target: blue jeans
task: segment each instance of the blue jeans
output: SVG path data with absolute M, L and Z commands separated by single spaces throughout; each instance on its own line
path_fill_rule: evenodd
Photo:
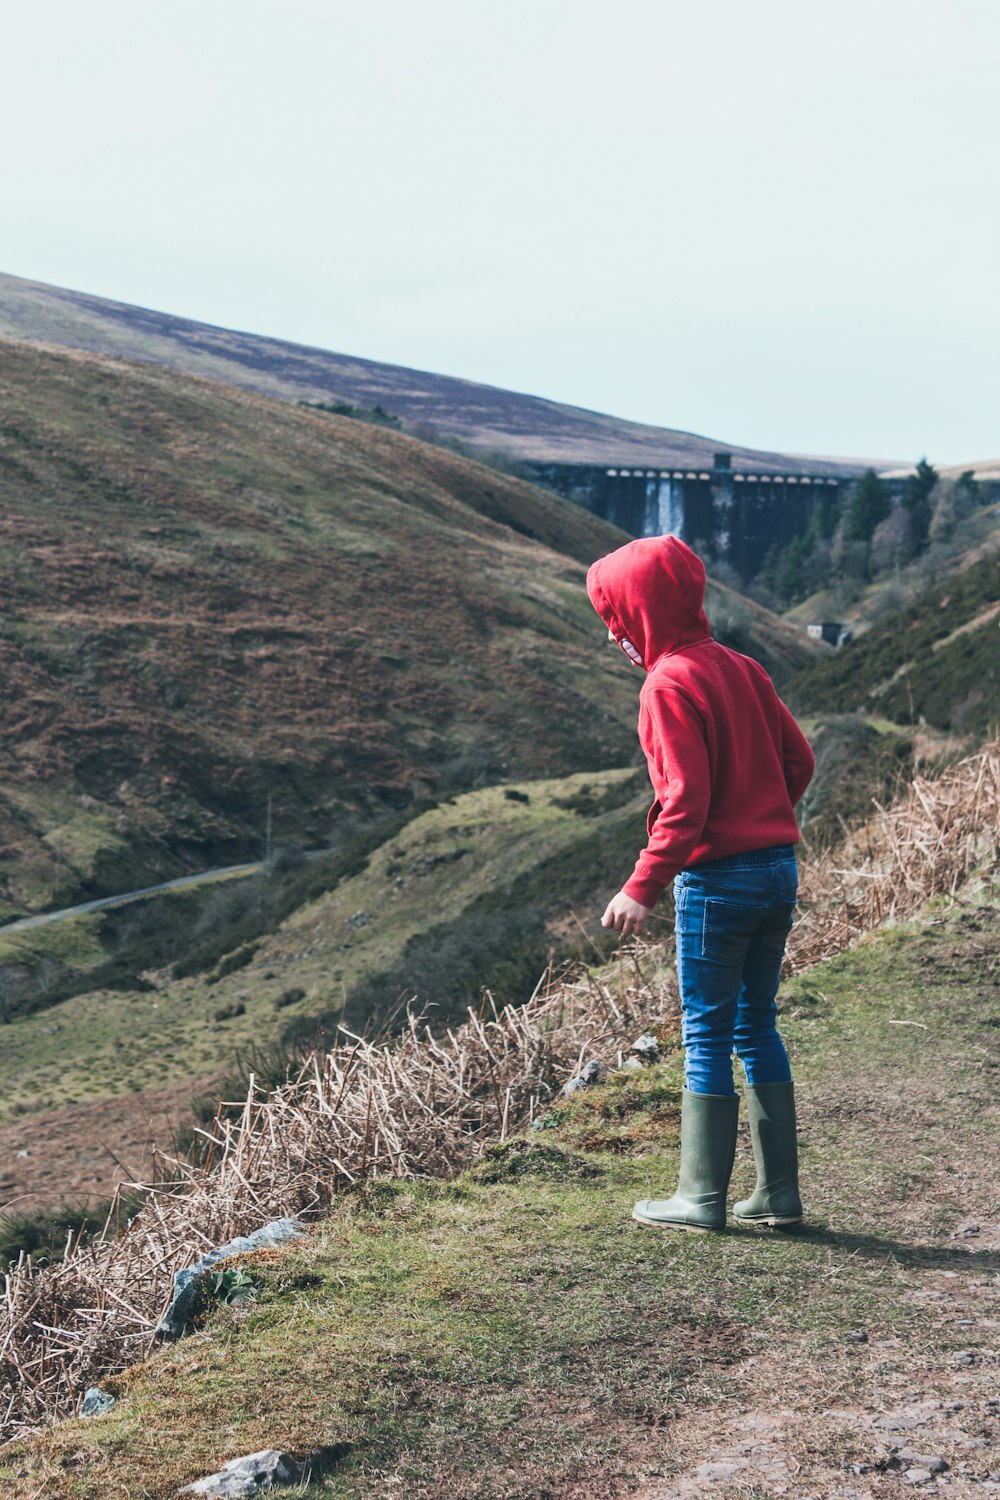
M 686 1087 L 696 1094 L 733 1095 L 732 1052 L 738 1053 L 750 1086 L 790 1081 L 788 1056 L 776 1027 L 776 998 L 783 955 L 797 894 L 797 865 L 794 846 L 781 846 L 721 858 L 683 870 L 674 880 L 677 967 L 682 1006 L 682 1039 L 685 1050 Z

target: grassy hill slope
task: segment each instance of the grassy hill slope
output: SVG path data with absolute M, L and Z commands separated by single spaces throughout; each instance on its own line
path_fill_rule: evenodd
M 485 1162 L 448 1183 L 373 1184 L 344 1198 L 301 1246 L 250 1261 L 256 1300 L 210 1312 L 201 1330 L 108 1384 L 121 1398 L 108 1416 L 61 1424 L 0 1454 L 0 1481 L 13 1499 L 103 1500 L 129 1490 L 160 1500 L 229 1459 L 273 1444 L 303 1455 L 324 1446 L 327 1468 L 308 1493 L 342 1498 L 401 1493 L 424 1500 L 673 1500 L 677 1497 L 836 1496 L 881 1500 L 918 1484 L 926 1494 L 980 1495 L 1000 1462 L 996 1379 L 1000 1213 L 992 1167 L 1000 1137 L 996 1082 L 996 912 L 965 901 L 928 922 L 885 932 L 783 988 L 783 1024 L 798 1075 L 807 1228 L 794 1236 L 733 1230 L 719 1237 L 658 1233 L 629 1220 L 633 1200 L 669 1189 L 676 1172 L 680 1058 L 613 1080 L 554 1110 L 547 1129 L 493 1148 Z M 736 1165 L 734 1196 L 753 1181 L 744 1137 Z
M 638 676 L 608 643 L 583 591 L 584 565 L 622 537 L 575 506 L 472 462 L 395 433 L 155 369 L 13 342 L 0 344 L 0 583 L 6 603 L 0 626 L 0 919 L 264 853 L 269 824 L 277 859 L 260 879 L 197 889 L 0 938 L 5 1130 L 23 1117 L 33 1154 L 3 1179 L 8 1193 L 30 1192 L 34 1208 L 61 1196 L 102 1197 L 149 1140 L 144 1114 L 247 1054 L 331 1014 L 361 1026 L 414 988 L 457 1006 L 487 983 L 531 988 L 553 945 L 572 948 L 581 936 L 567 908 L 582 902 L 586 924 L 639 845 L 647 787 L 632 781 Z M 798 630 L 720 585 L 707 601 L 721 638 L 760 657 L 779 680 L 819 652 Z M 301 845 L 329 847 L 324 857 L 298 865 Z
M 899 725 L 923 722 L 960 736 L 984 738 L 1000 717 L 1000 652 L 997 647 L 1000 600 L 995 556 L 987 556 L 918 595 L 903 609 L 885 617 L 849 646 L 827 654 L 786 683 L 786 695 L 794 710 L 806 713 L 841 713 L 855 711 L 879 715 Z
M 785 611 L 782 618 L 803 627 L 815 621 L 834 620 L 845 622 L 858 634 L 926 594 L 930 588 L 986 558 L 993 558 L 995 564 L 1000 553 L 1000 500 L 995 499 L 958 520 L 948 535 L 936 538 L 922 555 L 879 574 L 857 592 L 853 582 L 847 590 L 836 580 Z
M 314 1018 L 342 1019 L 356 1029 L 383 1019 L 405 993 L 433 999 L 437 1018 L 463 1010 L 487 982 L 506 998 L 524 998 L 545 967 L 552 946 L 572 946 L 580 931 L 561 930 L 569 909 L 582 902 L 582 918 L 592 932 L 598 900 L 613 880 L 627 873 L 641 838 L 648 791 L 644 776 L 626 770 L 482 789 L 428 810 L 359 857 L 331 858 L 290 874 L 284 891 L 279 875 L 208 890 L 198 903 L 183 895 L 157 898 L 164 911 L 149 920 L 157 934 L 165 933 L 173 964 L 143 988 L 101 986 L 109 938 L 100 930 L 115 914 L 94 914 L 0 939 L 0 962 L 78 965 L 80 992 L 56 1005 L 22 1007 L 4 1030 L 0 1067 L 0 1123 L 18 1116 L 199 1078 L 236 1052 L 265 1051 L 291 1035 L 315 1031 Z
M 638 423 L 452 377 L 433 374 L 208 325 L 0 273 L 0 334 L 145 361 L 289 400 L 326 400 L 371 408 L 377 404 L 412 425 L 425 425 L 485 449 L 498 449 L 528 460 L 575 463 L 666 463 L 710 467 L 714 451 L 729 451 L 741 467 L 802 472 L 839 472 L 862 465 L 856 460 L 811 459 L 737 447 L 703 436 Z
M 9 343 L 2 345 L 0 428 L 0 582 L 5 604 L 0 636 L 2 755 L 0 759 L 0 902 L 11 914 L 50 903 L 63 891 L 119 891 L 160 872 L 213 863 L 263 848 L 269 798 L 275 842 L 320 844 L 345 822 L 484 781 L 618 763 L 632 753 L 634 687 L 606 650 L 582 586 L 585 563 L 620 540 L 618 533 L 556 498 L 413 439 L 153 369 Z
M 0 345 L 0 583 L 5 605 L 0 631 L 0 917 L 151 882 L 153 878 L 261 854 L 269 823 L 276 845 L 320 844 L 396 808 L 489 782 L 621 764 L 634 758 L 634 682 L 608 649 L 582 586 L 586 563 L 623 540 L 620 534 L 570 503 L 453 454 L 392 432 L 144 366 L 9 342 Z M 811 658 L 798 632 L 724 591 L 726 620 L 778 673 Z

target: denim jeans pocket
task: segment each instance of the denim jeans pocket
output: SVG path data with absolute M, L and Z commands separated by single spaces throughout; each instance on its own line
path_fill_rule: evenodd
M 767 911 L 766 905 L 737 900 L 705 897 L 702 931 L 702 956 L 726 964 L 741 964 L 750 940 Z

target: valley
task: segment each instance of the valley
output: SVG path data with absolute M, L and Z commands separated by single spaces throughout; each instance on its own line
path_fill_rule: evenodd
M 519 477 L 393 428 L 129 360 L 0 339 L 0 1238 L 10 1275 L 9 1414 L 25 1434 L 39 1412 L 75 1410 L 75 1373 L 37 1354 L 49 1396 L 15 1378 L 39 1338 L 72 1340 L 72 1369 L 116 1395 L 118 1415 L 0 1444 L 0 1481 L 16 1493 L 104 1500 L 126 1481 L 163 1498 L 209 1463 L 221 1424 L 230 1443 L 339 1454 L 316 1492 L 362 1497 L 404 1482 L 431 1500 L 462 1494 L 594 1494 L 660 1500 L 807 1475 L 819 1487 L 864 1475 L 873 1500 L 899 1469 L 873 1414 L 913 1408 L 965 1494 L 991 1447 L 972 1426 L 933 1421 L 944 1400 L 982 1406 L 992 1346 L 977 1300 L 997 1258 L 987 1162 L 993 1058 L 996 748 L 947 770 L 997 729 L 997 501 L 977 503 L 932 554 L 852 592 L 858 637 L 838 650 L 804 633 L 823 592 L 780 615 L 716 576 L 707 597 L 715 635 L 766 665 L 816 748 L 817 774 L 801 805 L 804 886 L 780 1003 L 802 1090 L 811 1227 L 761 1256 L 739 1232 L 708 1248 L 727 1307 L 705 1292 L 698 1251 L 652 1245 L 622 1222 L 622 1204 L 674 1171 L 681 1066 L 669 896 L 659 903 L 643 944 L 615 944 L 599 916 L 639 848 L 650 789 L 634 736 L 638 679 L 585 600 L 585 566 L 626 534 Z M 210 1308 L 176 1353 L 151 1350 L 147 1319 L 177 1258 L 285 1212 L 302 1212 L 310 1231 L 295 1250 L 251 1261 L 245 1311 Z M 959 1026 L 971 1046 L 959 1078 L 974 1113 L 941 1144 L 932 1126 L 945 1100 L 949 1059 L 933 1043 Z M 72 1328 L 105 1286 L 129 1329 L 104 1346 Z M 740 1402 L 749 1370 L 778 1393 L 749 1447 Z M 928 1356 L 920 1311 L 946 1279 L 955 1302 Z M 308 1098 L 336 1128 L 314 1164 L 300 1144 Z M 499 1480 L 468 1488 L 469 1433 L 492 1444 Z M 592 1052 L 611 1070 L 601 1086 L 563 1100 L 561 1086 Z M 897 799 L 927 811 L 935 838 L 873 812 Z M 658 1038 L 655 1066 L 620 1067 L 640 1028 Z M 138 901 L 32 919 L 176 879 Z M 22 1295 L 54 1298 L 40 1325 L 14 1312 Z M 302 1329 L 329 1377 L 293 1348 Z M 892 1149 L 871 1161 L 872 1119 Z M 242 1392 L 261 1388 L 268 1422 Z M 258 1177 L 242 1154 L 254 1131 Z M 790 1317 L 771 1319 L 777 1286 Z M 384 1406 L 398 1388 L 409 1416 Z
M 244 879 L 215 881 L 0 936 L 0 1004 L 5 1017 L 0 1125 L 21 1143 L 9 1154 L 4 1189 L 14 1215 L 97 1213 L 119 1182 L 141 1174 L 166 1119 L 181 1142 L 254 1072 L 278 1083 L 309 1047 L 343 1026 L 368 1033 L 391 1023 L 411 996 L 441 1023 L 490 987 L 502 1000 L 524 998 L 549 962 L 608 947 L 597 920 L 611 882 L 630 867 L 649 792 L 633 732 L 638 679 L 607 649 L 582 587 L 586 563 L 624 538 L 584 511 L 517 479 L 394 431 L 122 360 L 0 341 L 3 377 L 0 429 L 0 566 L 7 602 L 0 630 L 4 748 L 0 761 L 0 912 L 6 922 L 233 862 L 260 866 Z M 921 669 L 919 737 L 901 706 L 896 623 L 889 617 L 849 651 L 834 652 L 722 582 L 710 582 L 708 607 L 717 637 L 764 662 L 814 738 L 820 770 L 802 808 L 807 846 L 822 848 L 907 776 L 915 757 L 954 753 L 986 729 L 992 695 L 988 559 L 928 603 L 912 604 L 905 633 Z M 76 1109 L 83 1129 L 57 1148 Z

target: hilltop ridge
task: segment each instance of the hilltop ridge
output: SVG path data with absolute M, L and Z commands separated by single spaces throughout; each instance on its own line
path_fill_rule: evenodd
M 430 428 L 484 450 L 500 450 L 522 460 L 548 463 L 673 464 L 710 467 L 715 452 L 728 452 L 736 462 L 798 472 L 860 471 L 869 460 L 820 458 L 753 449 L 693 433 L 645 424 L 447 375 L 416 370 L 274 338 L 235 331 L 120 302 L 0 273 L 0 334 L 158 364 L 287 400 L 324 400 L 385 409 L 410 426 Z

